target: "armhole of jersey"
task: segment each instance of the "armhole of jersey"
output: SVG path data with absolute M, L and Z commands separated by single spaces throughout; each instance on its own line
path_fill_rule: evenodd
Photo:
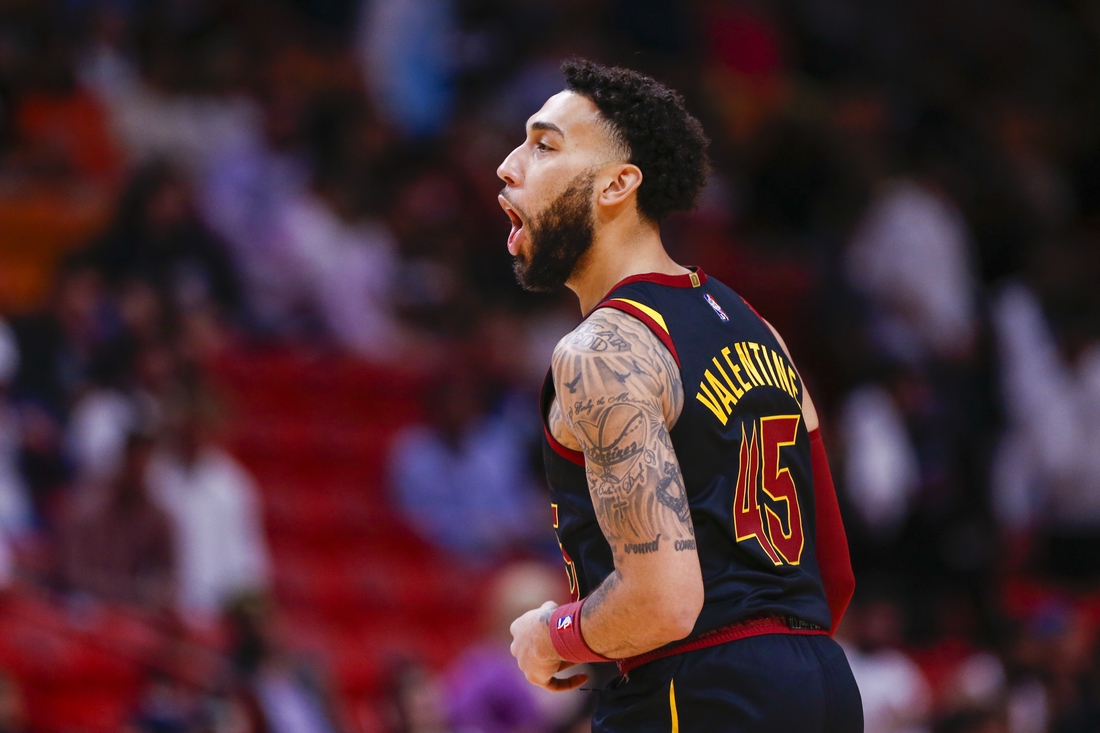
M 583 452 L 577 451 L 569 448 L 560 443 L 552 434 L 548 426 L 544 423 L 544 432 L 551 448 L 561 457 L 581 467 L 585 467 L 585 458 Z
M 767 325 L 767 322 L 752 305 L 744 297 L 739 294 L 737 294 L 741 299 L 744 304 L 763 322 Z
M 540 417 L 546 439 L 552 450 L 563 458 L 583 468 L 586 464 L 583 452 L 574 450 L 563 445 L 554 437 L 549 427 L 549 409 L 556 396 L 553 381 L 552 368 L 548 370 L 540 396 Z
M 595 310 L 602 308 L 614 308 L 635 317 L 648 327 L 666 347 L 674 359 L 678 367 L 682 365 L 668 329 L 661 314 L 652 308 L 636 301 L 624 298 L 611 298 L 599 304 Z

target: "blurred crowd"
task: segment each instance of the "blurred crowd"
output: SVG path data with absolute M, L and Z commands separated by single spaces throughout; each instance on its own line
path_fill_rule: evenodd
M 1095 0 L 901 0 L 633 0 L 232 0 L 0 0 L 0 418 L 0 585 L 28 584 L 58 597 L 127 603 L 186 635 L 216 626 L 228 634 L 222 676 L 200 696 L 168 671 L 153 672 L 132 717 L 135 731 L 337 731 L 345 724 L 320 675 L 273 629 L 272 571 L 255 480 L 218 437 L 225 413 L 208 366 L 233 348 L 293 344 L 344 353 L 425 376 L 429 420 L 395 434 L 387 468 L 390 503 L 422 538 L 484 576 L 498 575 L 483 638 L 443 671 L 413 662 L 396 670 L 381 721 L 395 733 L 582 731 L 584 696 L 549 703 L 515 680 L 503 618 L 552 596 L 555 555 L 540 464 L 536 393 L 554 344 L 581 316 L 571 295 L 533 296 L 516 287 L 504 244 L 509 224 L 496 203 L 496 166 L 522 138 L 524 120 L 562 86 L 558 62 L 573 54 L 648 71 L 682 92 L 712 139 L 713 172 L 699 209 L 662 226 L 672 256 L 730 284 L 783 333 L 818 405 L 849 534 L 859 589 L 841 635 L 863 693 L 868 733 L 1083 733 L 1100 729 L 1100 106 L 1100 3 Z M 22 731 L 18 680 L 0 679 L 0 731 Z

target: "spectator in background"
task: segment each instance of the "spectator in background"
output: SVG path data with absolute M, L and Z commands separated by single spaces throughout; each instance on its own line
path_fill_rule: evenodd
M 126 437 L 140 424 L 136 406 L 125 391 L 112 384 L 95 384 L 83 394 L 74 407 L 65 435 L 66 450 L 73 464 L 76 485 L 81 487 L 101 485 L 111 479 L 120 469 L 125 449 Z
M 146 478 L 153 444 L 151 437 L 134 433 L 127 439 L 121 471 L 109 483 L 101 487 L 99 496 L 85 506 L 77 506 L 71 523 L 64 531 L 64 570 L 68 586 L 74 591 L 86 592 L 105 600 L 132 603 L 151 609 L 167 609 L 172 607 L 177 591 L 175 582 L 176 566 L 171 525 L 165 512 L 150 500 Z
M 454 100 L 455 52 L 457 3 L 446 0 L 369 0 L 362 3 L 362 13 L 356 40 L 358 57 L 366 85 L 381 110 L 394 125 L 414 137 L 430 137 L 439 133 L 448 120 Z
M 881 348 L 892 356 L 910 363 L 919 363 L 929 358 L 948 358 L 958 355 L 969 356 L 976 335 L 975 284 L 969 260 L 969 236 L 963 216 L 943 192 L 933 190 L 918 181 L 904 179 L 887 184 L 865 216 L 846 253 L 849 276 L 854 287 L 868 297 L 875 307 L 874 335 Z
M 912 499 L 920 488 L 921 480 L 918 458 L 902 413 L 889 389 L 883 384 L 869 383 L 854 389 L 845 399 L 840 412 L 839 426 L 844 448 L 844 484 L 851 505 L 874 538 L 880 541 L 895 539 L 900 532 L 908 516 Z
M 195 387 L 183 395 L 166 417 L 165 434 L 150 460 L 149 481 L 152 496 L 169 516 L 175 538 L 179 588 L 178 607 L 184 619 L 197 625 L 206 625 L 214 620 L 222 607 L 239 594 L 266 589 L 269 572 L 269 559 L 263 533 L 255 484 L 244 468 L 213 440 L 211 433 L 212 408 L 209 397 Z
M 22 442 L 20 464 L 38 519 L 48 526 L 57 518 L 59 492 L 70 482 L 69 470 L 64 453 L 64 427 L 74 401 L 86 386 L 92 373 L 104 357 L 115 333 L 110 310 L 99 274 L 87 259 L 79 255 L 68 258 L 62 265 L 48 306 L 43 311 L 14 319 L 12 323 L 20 358 L 18 370 L 11 385 L 11 394 L 18 408 Z
M 79 73 L 82 84 L 97 98 L 104 109 L 117 142 L 129 160 L 143 163 L 164 158 L 190 172 L 197 172 L 234 150 L 254 145 L 262 123 L 259 106 L 240 90 L 231 77 L 241 66 L 230 59 L 241 39 L 234 37 L 234 30 L 218 23 L 205 9 L 176 16 L 170 14 L 146 16 L 143 23 L 134 23 L 143 34 L 141 54 L 133 54 L 134 36 L 118 30 L 120 23 L 112 14 L 124 15 L 128 10 L 117 6 L 101 9 L 99 33 L 86 49 Z M 201 18 L 211 25 L 206 29 L 225 33 L 220 44 L 210 43 L 195 29 Z M 210 58 L 216 51 L 229 51 L 229 57 Z
M 389 676 L 386 713 L 386 733 L 460 733 L 448 725 L 440 681 L 422 664 L 414 661 L 404 661 L 395 665 Z
M 917 664 L 901 650 L 901 610 L 896 602 L 886 595 L 875 594 L 871 596 L 865 591 L 855 598 L 838 632 L 838 639 L 844 648 L 862 696 L 866 733 L 931 733 L 932 698 L 929 686 Z
M 412 428 L 397 437 L 390 458 L 390 480 L 395 501 L 413 526 L 431 543 L 468 561 L 483 562 L 501 558 L 508 550 L 533 539 L 536 510 L 532 478 L 527 469 L 526 441 L 506 419 L 484 412 L 484 387 L 475 376 L 460 368 L 449 373 L 430 394 L 424 408 L 432 423 Z
M 959 164 L 947 146 L 953 142 L 951 124 L 932 115 L 914 130 L 909 174 L 883 182 L 849 242 L 844 261 L 850 286 L 871 303 L 870 336 L 884 356 L 914 366 L 932 361 L 965 362 L 972 358 L 977 334 L 977 277 L 970 229 L 947 183 L 952 180 L 952 166 Z
M 1095 624 L 1085 609 L 1073 606 L 1063 599 L 1051 598 L 1034 609 L 1020 626 L 1005 654 L 1011 682 L 1007 704 L 1012 733 L 1084 733 L 1097 730 L 1100 725 L 1100 687 L 1097 683 L 1100 672 L 1100 659 Z
M 292 256 L 295 271 L 312 307 L 328 331 L 340 345 L 363 357 L 381 360 L 398 356 L 395 352 L 402 338 L 392 305 L 398 274 L 396 246 L 392 233 L 381 223 L 363 215 L 352 201 L 354 181 L 337 179 L 310 191 L 303 191 L 289 203 L 282 217 L 282 231 Z
M 0 319 L 0 538 L 13 538 L 29 530 L 34 520 L 26 485 L 19 469 L 20 437 L 18 412 L 8 403 L 8 386 L 18 370 L 19 359 L 18 348 L 13 334 L 7 323 Z
M 154 667 L 148 674 L 131 718 L 133 727 L 141 733 L 266 733 L 279 728 L 266 728 L 261 724 L 250 700 L 234 684 L 229 674 L 220 674 L 212 681 L 208 678 L 201 681 L 190 679 L 178 669 L 171 671 Z
M 191 733 L 198 730 L 202 721 L 201 700 L 200 695 L 188 685 L 159 670 L 150 670 L 140 695 L 133 718 L 133 727 L 142 733 Z
M 180 174 L 166 163 L 157 161 L 146 165 L 135 173 L 122 197 L 113 221 L 102 238 L 91 247 L 90 256 L 108 284 L 118 289 L 125 281 L 135 279 L 149 283 L 185 313 L 214 308 L 228 316 L 237 315 L 241 299 L 240 286 L 235 272 L 223 245 L 196 215 L 190 187 Z
M 127 338 L 118 344 L 118 360 L 96 373 L 96 378 L 79 398 L 70 417 L 65 440 L 69 459 L 73 464 L 77 486 L 99 485 L 114 476 L 120 467 L 125 440 L 135 429 L 154 432 L 164 424 L 164 417 L 170 403 L 177 398 L 190 367 L 179 352 L 179 345 L 168 341 L 170 331 L 157 330 L 149 335 L 139 337 L 140 331 L 130 330 Z M 155 294 L 139 284 L 141 292 L 155 299 Z
M 13 319 L 12 324 L 20 356 L 19 367 L 12 384 L 13 397 L 23 403 L 30 403 L 45 411 L 57 422 L 67 418 L 72 401 L 85 384 L 90 372 L 114 335 L 109 302 L 104 291 L 102 278 L 90 260 L 82 255 L 73 255 L 62 263 L 47 307 L 40 312 Z
M 287 102 L 295 119 L 286 124 L 294 133 L 270 128 L 268 144 L 242 148 L 213 162 L 202 184 L 203 216 L 228 243 L 246 285 L 250 315 L 261 329 L 279 334 L 320 325 L 335 342 L 360 356 L 381 360 L 394 357 L 402 338 L 394 306 L 400 267 L 393 234 L 372 211 L 381 188 L 371 164 L 388 136 L 364 105 L 346 101 L 346 95 L 336 95 L 336 102 Z M 277 97 L 293 97 L 293 91 L 276 89 Z M 309 118 L 311 126 L 296 118 Z M 306 137 L 299 147 L 297 137 Z
M 246 596 L 237 599 L 226 611 L 226 620 L 231 638 L 230 656 L 239 679 L 239 686 L 251 703 L 250 707 L 257 718 L 257 728 L 274 733 L 336 733 L 339 729 L 329 695 L 323 682 L 311 667 L 293 656 L 280 640 L 271 607 L 260 598 Z
M 1004 527 L 1018 538 L 1036 530 L 1046 542 L 1044 564 L 1054 576 L 1094 581 L 1100 574 L 1100 453 L 1096 449 L 1100 441 L 1100 329 L 1094 324 L 1097 312 L 1095 289 L 1100 266 L 1095 254 L 1089 255 L 1092 242 L 1074 247 L 1052 244 L 1036 252 L 1049 295 L 1041 301 L 1031 286 L 1018 281 L 1005 286 L 993 303 L 993 320 L 1001 366 L 1001 390 L 1009 422 L 994 463 L 993 488 L 994 506 Z
M 552 693 L 530 685 L 516 665 L 509 649 L 511 642 L 510 626 L 513 620 L 529 609 L 551 599 L 563 599 L 566 594 L 563 572 L 540 563 L 524 562 L 508 566 L 497 576 L 487 607 L 485 633 L 452 664 L 446 676 L 445 701 L 451 726 L 454 730 L 484 733 L 548 733 L 562 728 L 580 714 L 586 696 L 580 692 Z

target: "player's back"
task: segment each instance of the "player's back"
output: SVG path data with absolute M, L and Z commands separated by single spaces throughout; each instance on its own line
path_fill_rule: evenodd
M 815 506 L 810 442 L 801 408 L 804 391 L 801 379 L 768 325 L 730 288 L 698 271 L 683 276 L 645 275 L 629 278 L 615 287 L 596 308 L 616 308 L 640 319 L 665 344 L 679 365 L 684 391 L 684 406 L 669 434 L 681 468 L 695 533 L 696 544 L 705 587 L 704 605 L 693 632 L 694 636 L 747 618 L 781 616 L 828 630 L 831 619 L 814 550 Z M 560 445 L 547 429 L 545 455 L 555 506 L 555 525 L 570 574 L 571 588 L 577 597 L 588 595 L 614 568 L 611 551 L 599 528 L 589 494 L 583 456 Z M 552 378 L 547 378 L 542 401 L 544 417 L 554 396 Z

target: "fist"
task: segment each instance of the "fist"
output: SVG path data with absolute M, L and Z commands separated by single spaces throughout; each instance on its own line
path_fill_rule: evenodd
M 550 639 L 549 622 L 551 615 L 559 604 L 549 600 L 540 607 L 529 611 L 515 620 L 510 628 L 513 639 L 510 649 L 526 679 L 532 684 L 553 691 L 563 691 L 575 689 L 587 681 L 588 675 L 578 674 L 561 680 L 553 676 L 575 664 L 564 660 L 557 653 Z

